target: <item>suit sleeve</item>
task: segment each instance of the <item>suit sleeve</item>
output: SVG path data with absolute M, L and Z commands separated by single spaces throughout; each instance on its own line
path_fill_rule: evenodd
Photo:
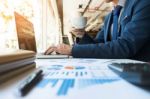
M 123 31 L 122 30 L 121 36 L 116 40 L 112 40 L 114 41 L 104 43 L 88 44 L 81 45 L 77 44 L 73 46 L 72 53 L 73 57 L 84 58 L 128 58 L 133 57 L 136 53 L 142 49 L 143 45 L 147 43 L 149 41 L 150 37 L 150 13 L 149 15 L 150 7 L 150 3 L 146 3 L 144 2 L 146 1 L 142 0 L 134 7 L 133 14 L 133 15 L 131 19 L 126 25 Z

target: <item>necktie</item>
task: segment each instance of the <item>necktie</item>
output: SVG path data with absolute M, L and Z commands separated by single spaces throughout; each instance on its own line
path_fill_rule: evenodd
M 118 21 L 120 13 L 122 6 L 118 5 L 117 5 L 114 10 L 113 13 L 113 28 L 112 35 L 112 39 L 115 40 L 117 39 L 118 29 Z

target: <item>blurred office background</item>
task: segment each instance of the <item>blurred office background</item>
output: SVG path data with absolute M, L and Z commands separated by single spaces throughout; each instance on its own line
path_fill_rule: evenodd
M 13 48 L 18 49 L 18 42 L 16 30 L 16 23 L 14 15 L 14 11 L 18 13 L 28 20 L 33 23 L 35 36 L 36 36 L 36 44 L 39 52 L 40 51 L 47 49 L 50 45 L 57 45 L 57 44 L 65 42 L 66 43 L 73 44 L 73 40 L 72 36 L 69 32 L 70 26 L 70 21 L 72 17 L 77 11 L 82 12 L 83 16 L 87 17 L 88 21 L 86 26 L 86 30 L 91 36 L 95 36 L 103 24 L 104 17 L 110 12 L 112 8 L 112 4 L 107 4 L 102 1 L 104 0 L 0 0 L 0 48 Z

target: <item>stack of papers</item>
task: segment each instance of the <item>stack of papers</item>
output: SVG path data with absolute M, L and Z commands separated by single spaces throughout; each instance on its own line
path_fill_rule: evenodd
M 33 51 L 21 50 L 8 49 L 4 49 L 2 50 L 1 48 L 0 53 L 0 83 L 3 82 L 4 79 L 9 79 L 7 78 L 14 75 L 12 74 L 16 74 L 24 70 L 28 69 L 32 67 L 35 67 L 35 61 L 34 63 L 35 57 L 35 53 Z

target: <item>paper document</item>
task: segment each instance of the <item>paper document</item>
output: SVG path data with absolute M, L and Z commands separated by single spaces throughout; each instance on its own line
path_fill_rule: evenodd
M 21 99 L 101 99 L 99 98 L 106 99 L 131 99 L 129 98 L 136 99 L 149 99 L 150 95 L 150 92 L 142 89 L 137 86 L 134 85 L 121 78 L 107 67 L 111 62 L 122 62 L 120 61 L 127 62 L 132 62 L 132 60 L 121 60 L 101 59 L 76 59 L 72 58 L 74 59 L 37 59 L 36 62 L 38 68 L 43 69 L 44 73 L 44 77 L 25 97 L 21 97 Z M 16 85 L 11 87 L 11 90 L 6 90 L 1 91 L 0 99 L 20 99 L 20 97 L 16 96 L 14 93 L 18 85 L 16 84 Z

